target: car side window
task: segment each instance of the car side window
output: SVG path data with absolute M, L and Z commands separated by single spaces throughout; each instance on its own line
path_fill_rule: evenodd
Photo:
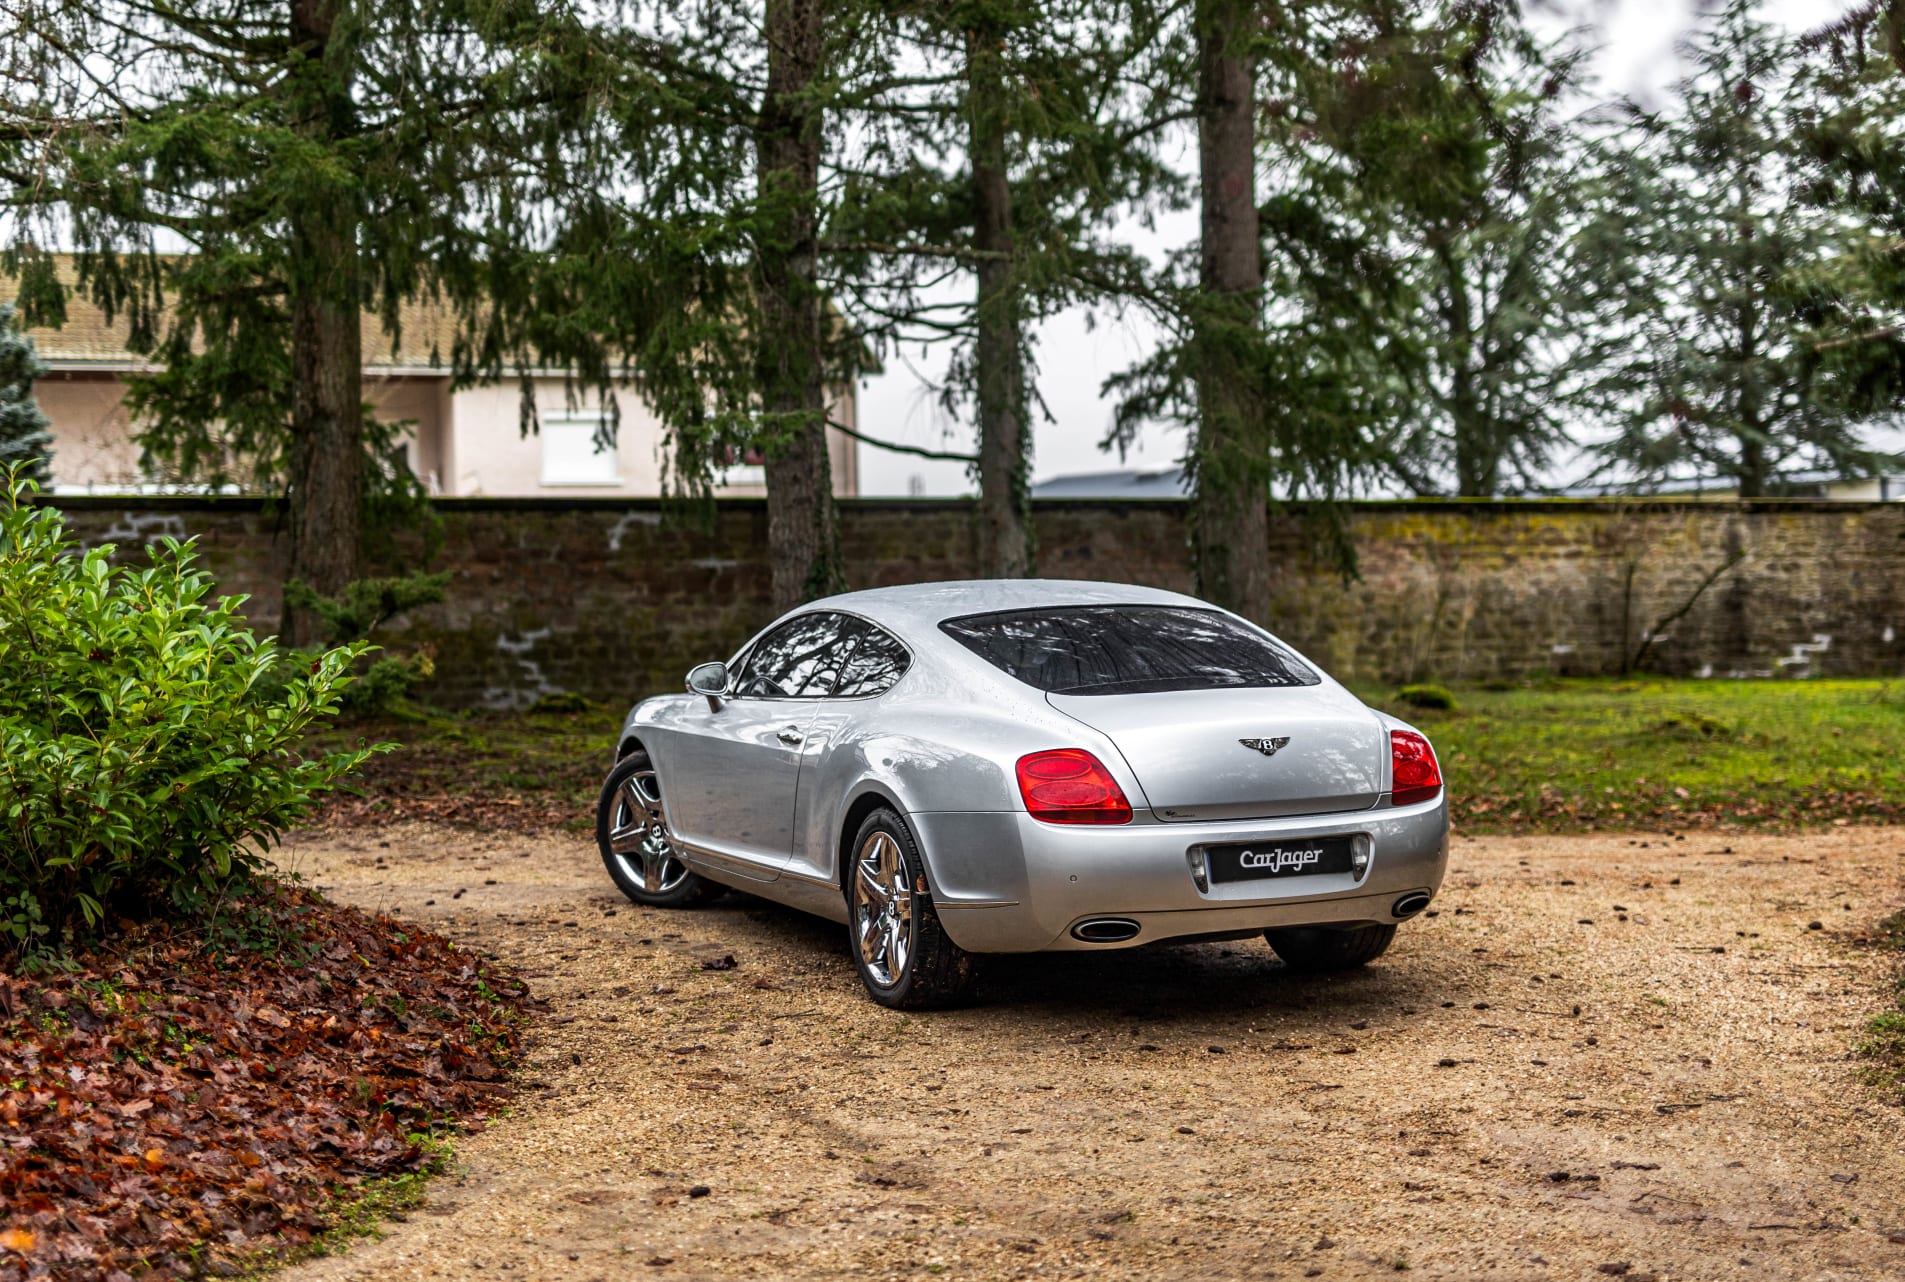
M 734 689 L 736 697 L 773 698 L 822 698 L 834 692 L 844 663 L 866 625 L 848 616 L 825 611 L 796 616 L 761 638 L 750 651 Z
M 875 625 L 865 624 L 865 633 L 847 661 L 834 695 L 844 698 L 876 696 L 891 688 L 906 672 L 910 664 L 910 656 L 904 645 L 895 637 Z

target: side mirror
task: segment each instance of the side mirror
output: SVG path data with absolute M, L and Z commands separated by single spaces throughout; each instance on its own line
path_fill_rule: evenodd
M 729 676 L 725 663 L 711 662 L 694 667 L 686 676 L 686 686 L 689 691 L 703 696 L 708 699 L 711 710 L 718 710 L 721 699 L 728 694 Z

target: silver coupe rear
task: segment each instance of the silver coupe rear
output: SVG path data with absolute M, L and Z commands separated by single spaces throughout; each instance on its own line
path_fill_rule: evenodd
M 985 580 L 875 589 L 816 601 L 775 621 L 731 659 L 694 668 L 686 693 L 649 698 L 628 713 L 597 813 L 597 837 L 610 877 L 636 903 L 687 908 L 734 887 L 845 923 L 868 994 L 886 1006 L 947 1006 L 970 995 L 980 954 L 1129 947 L 1165 940 L 1263 935 L 1289 966 L 1338 970 L 1372 961 L 1438 890 L 1447 859 L 1447 802 L 1433 748 L 1415 728 L 1371 709 L 1267 631 L 1188 596 L 1130 585 L 1048 580 Z

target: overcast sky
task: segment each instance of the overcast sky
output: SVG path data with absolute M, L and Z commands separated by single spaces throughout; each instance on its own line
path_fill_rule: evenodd
M 1184 445 L 1181 431 L 1149 428 L 1125 462 L 1097 448 L 1110 422 L 1111 404 L 1097 393 L 1104 379 L 1134 363 L 1150 350 L 1151 332 L 1140 322 L 1099 316 L 1093 328 L 1082 310 L 1057 317 L 1037 331 L 1038 387 L 1055 421 L 1035 423 L 1034 479 L 1123 467 L 1167 467 L 1182 457 Z M 1599 50 L 1593 67 L 1602 97 L 1625 94 L 1641 100 L 1658 100 L 1682 73 L 1675 46 L 1692 21 L 1698 0 L 1554 0 L 1526 5 L 1538 29 L 1557 37 L 1576 27 L 1587 28 L 1588 42 Z M 871 436 L 930 449 L 969 452 L 975 447 L 971 419 L 950 420 L 940 411 L 928 381 L 940 373 L 944 358 L 909 350 L 860 388 L 860 430 Z M 860 492 L 865 495 L 956 494 L 972 492 L 965 464 L 926 460 L 862 445 L 860 449 Z M 1854 0 L 1761 0 L 1762 16 L 1796 31 L 1810 29 L 1851 8 Z M 1127 234 L 1149 253 L 1190 242 L 1197 230 L 1194 212 L 1162 220 L 1152 233 L 1133 225 Z

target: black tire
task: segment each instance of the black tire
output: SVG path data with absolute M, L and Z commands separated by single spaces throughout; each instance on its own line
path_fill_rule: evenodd
M 1397 927 L 1392 924 L 1372 924 L 1345 928 L 1303 927 L 1266 930 L 1265 937 L 1271 948 L 1291 969 L 1312 973 L 1343 971 L 1361 967 L 1381 956 L 1393 942 Z
M 917 842 L 901 815 L 884 807 L 867 816 L 854 837 L 843 873 L 843 892 L 847 899 L 849 948 L 869 996 L 884 1007 L 909 1010 L 942 1009 L 969 1001 L 978 977 L 978 958 L 955 945 L 947 936 L 934 908 Z M 900 893 L 882 894 L 878 886 L 904 886 Z M 893 950 L 901 953 L 897 968 L 891 965 Z M 862 881 L 862 863 L 874 870 Z M 896 947 L 901 937 L 908 941 L 903 948 Z
M 610 877 L 626 897 L 638 905 L 663 908 L 687 908 L 718 898 L 726 888 L 686 869 L 675 852 L 661 802 L 659 785 L 646 752 L 638 750 L 618 761 L 605 780 L 597 807 L 596 828 L 598 847 Z

